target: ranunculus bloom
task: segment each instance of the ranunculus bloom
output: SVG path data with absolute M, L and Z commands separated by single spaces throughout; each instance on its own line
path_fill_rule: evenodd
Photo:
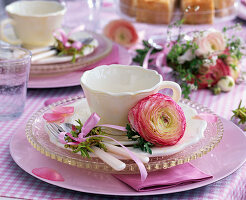
M 128 115 L 128 119 L 132 127 L 146 140 L 158 146 L 168 146 L 176 144 L 183 136 L 185 131 L 186 126 L 186 122 L 183 110 L 181 108 L 172 98 L 163 94 L 158 93 L 149 96 L 141 100 L 130 110 Z
M 114 20 L 107 24 L 104 28 L 104 35 L 111 39 L 113 41 L 121 45 L 126 47 L 130 47 L 134 45 L 138 40 L 138 35 L 135 28 L 134 27 L 131 23 L 125 20 L 119 19 L 121 20 Z
M 214 66 L 210 66 L 207 72 L 203 74 L 198 74 L 197 76 L 198 82 L 197 80 L 198 86 L 198 88 L 201 89 L 213 86 L 221 79 L 221 77 L 225 76 L 230 75 L 230 66 L 226 65 L 221 59 L 217 59 L 216 63 Z
M 212 31 L 210 30 L 204 33 L 203 32 L 203 36 L 199 36 L 195 38 L 195 42 L 197 43 L 198 47 L 198 48 L 195 52 L 196 55 L 199 56 L 207 57 L 211 54 L 218 51 L 224 51 L 226 47 L 226 42 L 223 33 L 214 30 Z

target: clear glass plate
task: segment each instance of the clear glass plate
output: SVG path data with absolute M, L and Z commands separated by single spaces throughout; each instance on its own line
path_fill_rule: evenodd
M 26 135 L 28 140 L 32 145 L 36 149 L 43 154 L 51 158 L 64 163 L 74 166 L 100 172 L 113 173 L 122 173 L 126 174 L 135 173 L 139 173 L 138 167 L 134 161 L 130 160 L 123 160 L 126 164 L 126 168 L 121 171 L 116 171 L 99 159 L 97 158 L 90 158 L 90 159 L 81 157 L 81 155 L 75 154 L 68 150 L 59 147 L 50 142 L 49 136 L 44 129 L 44 125 L 45 121 L 42 116 L 45 112 L 49 112 L 52 107 L 57 106 L 69 104 L 82 98 L 84 98 L 80 96 L 75 96 L 77 97 L 68 98 L 41 109 L 32 116 L 28 121 L 26 127 Z M 223 125 L 219 117 L 217 123 L 208 123 L 204 134 L 204 138 L 197 143 L 187 147 L 183 150 L 173 155 L 156 157 L 151 157 L 149 163 L 145 164 L 145 166 L 148 172 L 164 169 L 168 168 L 194 160 L 201 157 L 212 150 L 219 143 L 222 138 L 224 129 L 223 130 Z M 212 111 L 205 107 L 189 100 L 184 99 L 180 101 L 194 109 L 199 113 L 204 112 L 214 114 Z

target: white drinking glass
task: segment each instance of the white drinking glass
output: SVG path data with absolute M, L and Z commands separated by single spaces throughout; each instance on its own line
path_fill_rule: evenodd
M 1 46 L 0 49 L 0 121 L 6 120 L 10 120 L 20 116 L 24 109 L 26 97 L 27 89 L 27 84 L 29 77 L 30 65 L 31 55 L 30 51 L 22 48 L 11 46 Z

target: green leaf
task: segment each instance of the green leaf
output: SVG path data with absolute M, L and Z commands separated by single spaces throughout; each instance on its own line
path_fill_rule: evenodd
M 232 109 L 233 115 L 231 118 L 232 119 L 234 118 L 239 119 L 238 125 L 239 124 L 245 124 L 246 122 L 246 107 L 242 107 L 241 104 L 242 104 L 242 100 L 241 99 L 237 109 L 233 110 Z
M 149 43 L 147 42 L 149 41 L 143 40 L 142 42 L 144 46 L 148 49 L 152 48 L 151 47 Z
M 228 56 L 229 55 L 223 54 L 222 54 L 217 57 L 220 59 L 226 59 Z
M 98 135 L 105 135 L 105 134 L 101 129 L 101 127 L 95 127 L 85 136 L 87 136 L 86 140 L 77 145 L 69 145 L 65 144 L 64 147 L 72 149 L 72 152 L 76 153 L 81 152 L 81 156 L 89 158 L 89 152 L 94 152 L 92 148 L 94 146 L 96 146 L 103 149 L 105 151 L 107 151 L 107 149 L 105 145 L 102 142 L 103 137 L 98 137 Z M 79 119 L 75 121 L 79 124 L 78 125 L 74 125 L 75 130 L 73 131 L 71 131 L 72 136 L 74 137 L 78 137 L 81 132 L 83 125 L 80 120 L 81 119 Z M 66 136 L 65 140 L 68 142 L 77 142 L 68 136 Z
M 238 69 L 237 68 L 237 65 L 235 64 L 229 64 L 230 67 L 234 70 Z
M 153 48 L 151 52 L 151 54 L 154 54 L 161 51 L 161 49 L 156 49 L 151 46 L 148 42 L 148 41 L 143 40 L 143 42 L 142 40 L 144 48 L 142 49 L 136 49 L 136 55 L 132 60 L 136 63 L 137 63 L 141 66 L 142 66 L 146 56 L 150 49 Z M 151 60 L 148 61 L 151 62 Z
M 132 129 L 130 125 L 128 123 L 126 126 L 128 139 L 139 142 L 136 144 L 134 144 L 134 148 L 138 148 L 142 151 L 146 152 L 150 154 L 152 154 L 151 146 L 152 147 L 155 145 L 147 141 L 143 138 L 141 137 L 139 133 Z

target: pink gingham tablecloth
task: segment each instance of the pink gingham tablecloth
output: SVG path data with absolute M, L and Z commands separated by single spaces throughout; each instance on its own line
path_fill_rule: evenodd
M 58 97 L 62 97 L 82 95 L 82 91 L 80 86 L 75 87 L 54 89 L 29 89 L 27 95 L 27 100 L 25 110 L 23 114 L 19 119 L 7 122 L 0 122 L 0 176 L 0 197 L 12 197 L 26 199 L 37 199 L 41 200 L 60 199 L 58 198 L 78 200 L 91 199 L 137 199 L 141 200 L 170 199 L 184 199 L 188 200 L 193 199 L 210 199 L 217 200 L 232 199 L 239 200 L 246 199 L 246 163 L 238 170 L 229 176 L 212 184 L 193 190 L 171 194 L 154 196 L 138 197 L 121 197 L 100 195 L 96 195 L 78 192 L 65 189 L 54 186 L 37 179 L 28 174 L 16 165 L 12 159 L 9 152 L 9 143 L 12 135 L 16 133 L 19 127 L 24 125 L 31 115 L 43 106 L 44 102 L 48 99 Z M 232 114 L 231 110 L 236 108 L 241 99 L 246 103 L 246 84 L 244 83 L 240 85 L 237 85 L 233 91 L 229 93 L 224 93 L 218 96 L 211 95 L 210 91 L 201 90 L 203 91 L 194 92 L 191 96 L 191 100 L 198 102 L 208 107 L 217 114 L 229 120 Z M 118 18 L 110 8 L 111 4 L 107 4 L 105 9 L 108 11 L 106 15 L 108 20 Z M 75 22 L 80 22 L 76 17 L 80 15 L 74 15 L 75 17 L 65 19 Z M 136 27 L 141 33 L 146 27 L 146 25 L 140 25 Z M 163 34 L 166 30 L 161 28 L 155 31 Z M 154 34 L 155 29 L 152 29 L 145 34 Z M 72 5 L 71 3 L 70 8 L 72 10 L 76 8 L 78 13 L 78 7 Z M 101 26 L 105 25 L 108 21 L 103 19 Z
M 18 127 L 23 126 L 32 114 L 43 106 L 44 102 L 49 98 L 82 95 L 82 91 L 80 86 L 76 86 L 78 87 L 54 89 L 29 89 L 28 92 L 25 111 L 19 119 L 7 122 L 0 122 L 0 161 L 1 165 L 0 170 L 0 196 L 12 197 L 28 199 L 36 199 L 45 200 L 58 198 L 79 199 L 128 199 L 128 197 L 114 197 L 100 195 L 96 195 L 77 192 L 57 187 L 41 181 L 28 174 L 18 167 L 12 159 L 9 152 L 9 142 L 12 135 L 18 131 Z M 214 199 L 218 200 L 229 199 L 246 199 L 245 189 L 246 187 L 246 164 L 231 175 L 219 181 L 204 187 L 189 191 L 172 194 L 164 195 L 141 197 L 130 197 L 133 199 L 188 199 Z M 246 87 L 245 83 L 235 87 L 235 89 L 231 92 L 222 94 L 219 96 L 212 96 L 209 91 L 202 91 L 196 92 L 191 95 L 191 100 L 196 101 L 209 107 L 216 113 L 228 119 L 231 117 L 231 110 L 235 108 L 240 100 L 243 99 L 245 103 L 246 95 L 245 91 Z

